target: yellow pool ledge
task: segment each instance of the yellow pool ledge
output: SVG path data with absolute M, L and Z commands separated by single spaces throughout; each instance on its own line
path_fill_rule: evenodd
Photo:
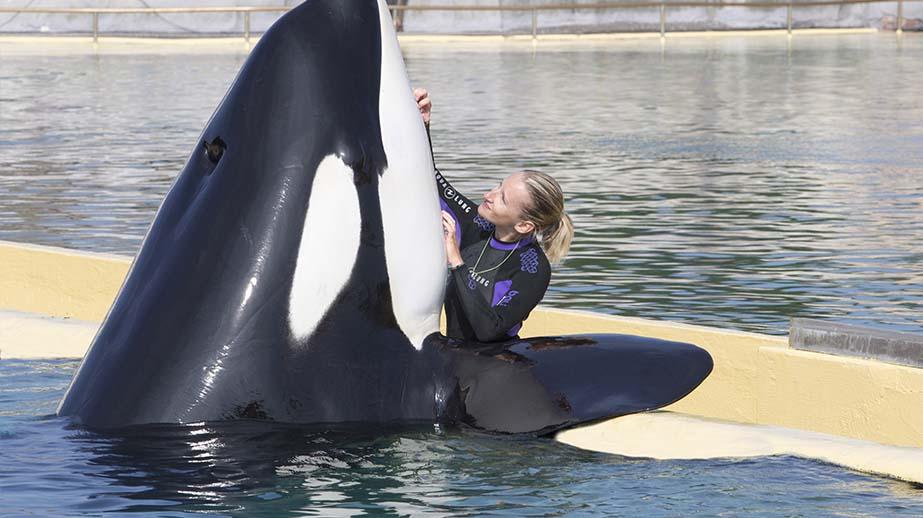
M 52 317 L 99 322 L 104 318 L 125 277 L 131 262 L 130 258 L 115 255 L 85 252 L 60 248 L 0 241 L 0 311 L 13 311 L 38 314 Z
M 787 338 L 668 322 L 604 315 L 587 312 L 539 308 L 528 319 L 521 334 L 525 336 L 588 333 L 623 333 L 693 343 L 709 351 L 716 363 L 712 374 L 694 393 L 666 409 L 681 414 L 736 423 L 778 426 L 903 447 L 923 447 L 923 412 L 918 412 L 923 396 L 923 369 L 790 349 Z M 127 257 L 0 241 L 0 348 L 0 359 L 27 358 L 82 357 L 100 321 L 104 318 L 131 264 Z

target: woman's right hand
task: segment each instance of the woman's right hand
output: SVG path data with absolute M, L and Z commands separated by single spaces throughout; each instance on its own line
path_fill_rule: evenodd
M 413 93 L 417 103 L 418 108 L 421 114 L 424 124 L 428 127 L 430 123 L 432 103 L 425 88 L 414 88 Z
M 464 263 L 461 255 L 457 238 L 457 231 L 455 221 L 451 214 L 443 210 L 441 213 L 447 262 L 449 266 L 455 268 Z

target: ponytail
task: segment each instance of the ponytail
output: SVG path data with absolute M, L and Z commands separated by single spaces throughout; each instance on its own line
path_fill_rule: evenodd
M 558 264 L 565 258 L 569 250 L 574 234 L 574 227 L 571 219 L 564 209 L 564 199 L 563 192 L 560 186 L 550 175 L 537 171 L 525 170 L 525 182 L 530 193 L 532 202 L 523 212 L 523 217 L 535 224 L 537 237 L 547 257 L 552 264 Z
M 547 257 L 552 264 L 558 264 L 565 258 L 568 253 L 574 234 L 574 228 L 570 216 L 562 212 L 560 221 L 548 227 L 540 232 L 540 243 Z

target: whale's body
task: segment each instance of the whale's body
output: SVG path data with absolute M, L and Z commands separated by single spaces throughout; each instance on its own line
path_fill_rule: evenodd
M 385 4 L 375 0 L 309 0 L 285 15 L 261 38 L 208 124 L 187 163 L 162 204 L 118 296 L 57 411 L 91 427 L 109 428 L 148 423 L 182 423 L 244 418 L 297 422 L 463 421 L 479 427 L 509 432 L 547 431 L 580 422 L 663 406 L 687 394 L 706 377 L 712 366 L 707 353 L 691 345 L 615 336 L 537 339 L 498 346 L 470 347 L 441 338 L 437 332 L 445 279 L 445 261 L 433 169 L 425 131 L 415 105 Z

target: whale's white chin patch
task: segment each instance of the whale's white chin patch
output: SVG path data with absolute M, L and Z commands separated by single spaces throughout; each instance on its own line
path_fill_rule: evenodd
M 350 277 L 357 255 L 360 242 L 361 221 L 359 203 L 353 180 L 353 171 L 337 156 L 329 155 L 320 162 L 314 177 L 311 194 L 302 233 L 297 262 L 289 300 L 289 324 L 294 337 L 300 341 L 311 335 Z

